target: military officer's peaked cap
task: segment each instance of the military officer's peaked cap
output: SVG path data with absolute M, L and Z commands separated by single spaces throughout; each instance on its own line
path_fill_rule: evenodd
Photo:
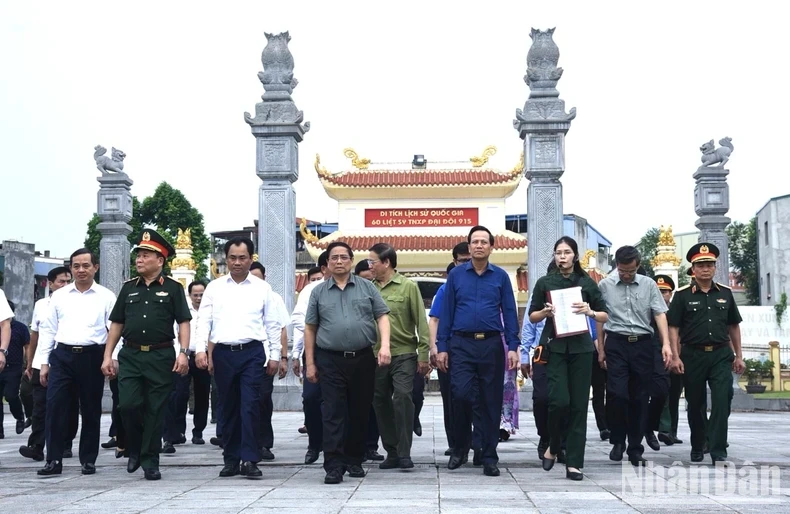
M 720 251 L 713 243 L 701 242 L 691 247 L 687 253 L 686 258 L 690 263 L 701 262 L 715 262 L 719 256 Z
M 140 243 L 132 251 L 137 251 L 143 249 L 153 251 L 161 254 L 166 259 L 176 253 L 173 247 L 167 240 L 154 230 L 150 229 L 144 229 L 142 233 Z
M 654 279 L 659 289 L 659 290 L 663 290 L 674 291 L 675 289 L 675 284 L 673 280 L 670 276 L 661 274 L 655 276 Z

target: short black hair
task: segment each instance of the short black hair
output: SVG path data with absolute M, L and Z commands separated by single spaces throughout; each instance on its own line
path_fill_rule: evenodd
M 197 286 L 201 286 L 206 287 L 206 283 L 204 281 L 200 280 L 195 280 L 188 285 L 188 293 L 191 294 L 193 287 Z
M 390 245 L 386 243 L 377 243 L 369 249 L 369 251 L 375 253 L 378 257 L 380 261 L 387 261 L 393 269 L 397 269 L 397 255 L 395 249 Z
M 459 255 L 470 255 L 469 246 L 469 242 L 462 242 L 455 245 L 452 251 L 453 259 L 457 260 Z
M 69 260 L 69 264 L 71 264 L 74 258 L 78 256 L 87 254 L 90 255 L 91 260 L 91 264 L 96 265 L 100 264 L 96 255 L 92 251 L 87 248 L 80 248 L 72 253 Z
M 647 276 L 647 272 L 645 268 L 643 268 L 645 267 L 640 265 L 636 271 L 637 274 L 640 275 Z
M 615 253 L 615 262 L 618 264 L 627 264 L 635 261 L 637 268 L 641 262 L 641 257 L 638 250 L 634 246 L 630 246 L 626 245 L 628 246 L 623 246 L 617 249 Z
M 262 271 L 261 272 L 264 276 L 266 275 L 266 271 L 264 266 L 258 261 L 253 261 L 250 266 L 250 271 L 254 270 L 255 269 Z
M 236 236 L 227 241 L 224 246 L 224 252 L 225 256 L 227 256 L 231 247 L 240 245 L 244 244 L 247 248 L 250 257 L 255 253 L 254 249 L 254 245 L 251 239 L 247 237 L 243 236 Z
M 317 265 L 319 268 L 324 267 L 328 267 L 328 251 L 323 251 L 319 256 L 317 261 Z
M 312 275 L 317 274 L 323 274 L 322 268 L 317 266 L 310 268 L 307 272 L 307 274 L 308 280 Z
M 354 274 L 359 275 L 359 273 L 370 270 L 370 265 L 368 259 L 364 259 L 359 262 L 356 265 L 354 270 Z
M 350 246 L 346 243 L 341 241 L 334 241 L 329 244 L 326 251 L 327 255 L 327 262 L 329 256 L 331 252 L 334 248 L 341 247 L 346 249 L 350 258 L 353 259 L 354 255 L 353 256 L 353 251 Z
M 14 311 L 15 313 L 15 305 L 12 301 L 7 299 L 8 304 L 13 313 Z
M 489 243 L 493 247 L 495 239 L 493 235 L 489 229 L 484 226 L 478 225 L 473 227 L 469 232 L 467 238 L 467 243 L 471 243 L 471 237 L 474 232 L 479 231 L 484 231 L 488 233 L 489 237 Z
M 454 262 L 449 263 L 449 264 L 446 269 L 446 273 L 449 274 L 452 269 L 456 266 Z
M 60 274 L 67 274 L 71 277 L 71 272 L 68 267 L 63 266 L 59 266 L 50 270 L 47 275 L 48 282 L 54 282 Z

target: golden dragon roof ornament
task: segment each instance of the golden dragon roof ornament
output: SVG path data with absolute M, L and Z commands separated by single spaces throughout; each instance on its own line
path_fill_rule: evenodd
M 524 170 L 525 165 L 524 154 L 522 151 L 520 154 L 519 160 L 515 167 L 511 170 L 510 174 L 514 176 L 522 174 Z
M 488 145 L 483 151 L 481 155 L 477 156 L 473 156 L 469 159 L 472 163 L 473 167 L 480 168 L 488 162 L 489 158 L 496 154 L 497 148 L 492 145 Z
M 321 166 L 320 156 L 317 152 L 314 164 L 315 169 L 320 178 L 328 178 L 332 175 L 326 169 L 325 167 Z
M 305 241 L 315 242 L 319 240 L 307 227 L 307 222 L 306 218 L 302 218 L 299 228 L 300 228 L 300 232 L 302 236 Z
M 362 170 L 368 169 L 370 163 L 370 159 L 364 158 L 359 158 L 359 156 L 355 150 L 351 148 L 345 148 L 344 151 L 344 156 L 352 160 L 352 165 L 356 168 Z

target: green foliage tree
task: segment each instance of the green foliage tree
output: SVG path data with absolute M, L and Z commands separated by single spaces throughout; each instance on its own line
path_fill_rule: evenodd
M 166 182 L 162 182 L 151 197 L 138 201 L 137 197 L 133 197 L 133 217 L 130 223 L 132 231 L 128 238 L 132 247 L 138 243 L 143 228 L 154 228 L 175 246 L 178 229 L 191 228 L 193 251 L 193 258 L 197 265 L 196 279 L 206 279 L 208 271 L 205 261 L 211 250 L 210 241 L 205 231 L 203 216 L 186 198 L 179 190 L 172 187 Z M 84 246 L 99 255 L 101 236 L 97 228 L 100 221 L 99 216 L 95 214 L 88 223 L 88 230 Z M 134 262 L 134 253 L 130 257 L 130 276 L 137 276 Z M 168 265 L 164 270 L 167 275 L 171 272 Z
M 660 232 L 659 228 L 653 227 L 646 232 L 638 242 L 634 245 L 640 253 L 642 260 L 641 264 L 644 268 L 648 276 L 653 277 L 656 275 L 652 265 L 652 261 L 657 254 L 658 243 Z M 681 265 L 678 271 L 678 282 L 675 286 L 680 287 L 689 284 L 689 278 L 686 274 L 687 270 L 687 266 Z
M 729 250 L 730 264 L 738 281 L 742 283 L 745 289 L 747 299 L 750 305 L 760 305 L 759 290 L 758 259 L 757 252 L 758 245 L 757 222 L 755 216 L 746 224 L 739 222 L 733 222 L 725 229 L 729 239 Z

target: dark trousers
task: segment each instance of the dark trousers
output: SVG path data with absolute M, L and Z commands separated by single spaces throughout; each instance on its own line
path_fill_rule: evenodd
M 371 405 L 370 413 L 368 419 L 368 427 L 365 436 L 365 441 L 364 443 L 366 451 L 377 451 L 379 446 L 378 445 L 380 434 L 375 410 Z M 347 423 L 347 428 L 351 425 Z
M 303 381 L 303 407 L 305 418 L 305 423 L 308 433 L 308 449 L 321 451 L 323 447 L 323 430 L 322 407 L 321 379 L 316 383 L 311 382 L 305 377 Z M 303 355 L 303 369 L 306 369 L 304 358 Z
M 26 375 L 22 374 L 21 379 L 19 394 L 23 407 L 25 418 L 31 418 L 33 410 L 33 387 Z
M 149 351 L 143 351 L 124 345 L 119 354 L 119 370 L 118 377 L 119 399 L 119 409 L 126 434 L 128 454 L 139 456 L 141 466 L 145 469 L 158 469 L 162 430 L 166 406 L 172 389 L 173 367 L 176 359 L 172 346 Z
M 496 465 L 498 461 L 497 449 L 504 387 L 503 381 L 504 371 L 504 349 L 499 335 L 481 340 L 454 335 L 449 341 L 450 359 L 450 375 L 453 403 L 453 419 L 455 447 L 454 454 L 458 456 L 464 455 L 473 443 L 470 425 L 473 421 L 475 429 L 480 431 L 481 457 L 484 464 Z
M 189 373 L 182 377 L 177 374 L 173 375 L 174 385 L 169 399 L 165 417 L 163 439 L 170 442 L 174 442 L 180 439 L 186 432 L 186 421 L 190 392 L 190 386 L 194 383 L 194 390 L 195 406 L 193 418 L 194 426 L 192 432 L 193 437 L 201 437 L 207 424 L 211 378 L 208 370 L 198 368 L 195 362 L 195 355 L 190 355 L 189 360 Z
M 415 371 L 412 397 L 412 401 L 414 405 L 414 428 L 417 426 L 424 403 L 424 391 L 426 383 L 426 377 L 416 372 Z
M 186 416 L 182 420 L 179 415 L 179 401 L 184 395 L 185 388 L 188 401 L 189 382 L 187 376 L 182 376 L 172 371 L 172 383 L 167 402 L 164 409 L 164 419 L 162 425 L 162 432 L 161 436 L 164 441 L 172 443 L 178 442 L 185 433 L 186 429 Z
M 211 377 L 211 387 L 210 398 L 211 418 L 216 422 L 219 418 L 219 407 L 218 403 L 216 387 L 216 383 L 212 374 Z M 216 436 L 219 437 L 219 434 Z
M 683 389 L 683 379 L 682 375 L 672 373 L 670 376 L 670 385 L 669 394 L 661 415 L 659 425 L 659 431 L 669 433 L 676 438 L 677 432 L 679 417 L 679 410 L 680 396 Z
M 682 347 L 681 356 L 685 371 L 683 377 L 686 400 L 688 404 L 687 414 L 691 435 L 692 451 L 702 451 L 707 437 L 711 457 L 720 458 L 727 458 L 727 443 L 728 419 L 733 392 L 732 387 L 732 364 L 734 357 L 732 350 L 729 346 L 724 346 L 709 352 L 700 347 L 687 345 Z M 706 411 L 704 407 L 707 393 L 706 382 L 711 388 L 711 409 L 710 418 L 705 422 Z
M 532 364 L 532 375 L 533 391 L 532 395 L 533 403 L 533 415 L 539 439 L 548 440 L 550 436 L 548 425 L 549 402 L 548 389 L 548 378 L 545 364 L 541 364 L 534 362 Z
M 119 403 L 119 394 L 118 379 L 117 378 L 110 380 L 110 387 L 112 400 L 111 423 L 109 431 L 109 435 L 115 438 L 117 444 L 117 448 L 124 450 L 126 449 L 126 434 L 121 417 L 120 411 L 118 407 Z
M 93 345 L 79 348 L 59 343 L 50 355 L 50 369 L 47 387 L 46 443 L 47 451 L 47 461 L 61 461 L 63 457 L 64 443 L 68 437 L 69 412 L 73 404 L 72 398 L 76 394 L 79 399 L 82 427 L 80 435 L 79 456 L 80 462 L 94 464 L 98 455 L 101 418 L 101 403 L 103 395 L 105 378 L 101 370 L 104 353 L 104 345 Z
M 649 392 L 652 386 L 654 371 L 654 353 L 655 343 L 652 338 L 634 342 L 628 342 L 627 338 L 607 333 L 605 347 L 608 376 L 607 389 L 612 418 L 610 443 L 615 444 L 625 444 L 628 438 L 627 455 L 632 458 L 639 458 L 645 452 L 642 443 L 646 425 L 645 415 Z
M 17 420 L 24 420 L 25 418 L 23 406 L 20 397 L 20 386 L 23 370 L 21 365 L 4 369 L 0 374 L 0 391 L 6 402 L 13 417 Z M 0 407 L 0 434 L 3 429 L 3 420 L 4 416 L 3 409 Z
M 376 368 L 373 404 L 375 411 L 383 446 L 388 456 L 393 458 L 404 457 L 410 457 L 414 424 L 414 413 L 413 392 L 417 363 L 417 353 L 393 356 L 390 365 Z
M 649 401 L 645 404 L 646 410 L 645 418 L 646 422 L 646 431 L 655 431 L 659 429 L 660 420 L 670 389 L 670 373 L 665 367 L 663 361 L 660 344 L 654 344 L 654 354 L 653 373 L 652 378 L 648 392 L 650 396 Z
M 596 351 L 593 355 L 591 382 L 592 390 L 592 405 L 595 417 L 597 427 L 600 432 L 609 428 L 609 422 L 606 398 L 607 370 L 601 368 L 598 359 L 598 352 Z
M 47 388 L 40 384 L 40 371 L 37 369 L 32 369 L 31 385 L 33 390 L 33 411 L 32 418 L 31 433 L 28 439 L 28 446 L 43 450 L 46 442 Z M 72 394 L 70 399 L 66 423 L 66 432 L 64 442 L 64 448 L 71 448 L 78 429 L 79 405 L 77 394 Z
M 273 407 L 272 395 L 273 391 L 274 376 L 269 376 L 265 372 L 261 382 L 260 395 L 260 421 L 257 439 L 258 447 L 270 449 L 274 447 L 274 436 L 272 423 Z
M 550 437 L 550 452 L 557 456 L 563 445 L 563 439 L 566 438 L 566 463 L 568 467 L 582 468 L 584 464 L 584 456 L 586 440 L 586 429 L 591 379 L 593 353 L 566 354 L 551 352 L 546 366 L 549 400 L 548 425 Z
M 219 405 L 218 433 L 221 429 L 221 436 L 224 448 L 224 459 L 226 464 L 235 465 L 240 461 L 257 462 L 261 460 L 256 434 L 260 424 L 260 397 L 261 383 L 265 374 L 265 351 L 260 341 L 251 341 L 239 347 L 225 344 L 218 344 L 214 347 L 213 358 Z
M 371 347 L 358 351 L 355 356 L 347 358 L 341 353 L 315 348 L 315 362 L 322 385 L 321 390 L 323 405 L 323 433 L 324 469 L 328 471 L 362 463 L 365 451 L 365 438 L 368 428 L 373 396 L 376 361 Z
M 444 427 L 449 448 L 453 449 L 455 446 L 454 442 L 452 418 L 452 404 L 450 378 L 450 374 L 437 371 L 440 391 L 442 399 Z

